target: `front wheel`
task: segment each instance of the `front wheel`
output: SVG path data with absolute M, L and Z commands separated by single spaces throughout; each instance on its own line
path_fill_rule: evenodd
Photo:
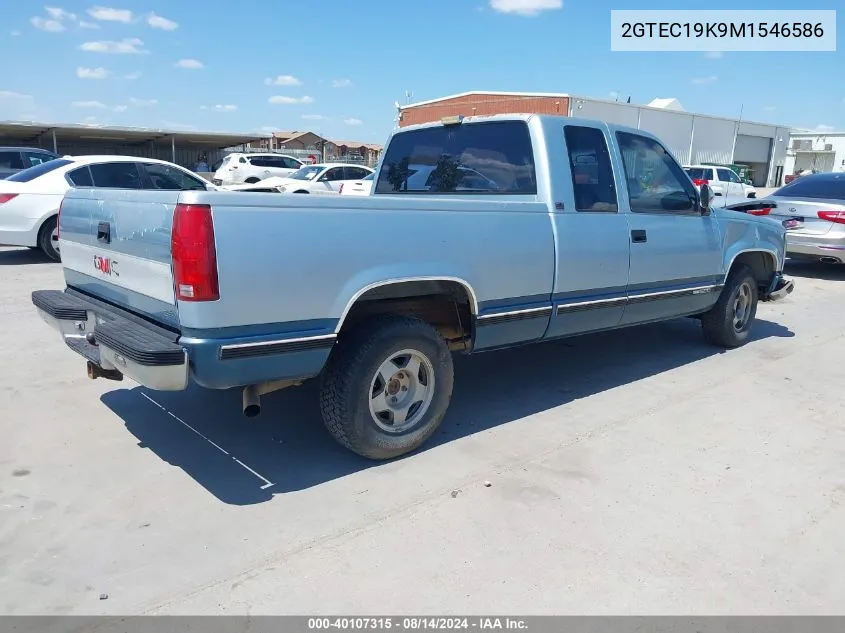
M 740 266 L 731 272 L 716 304 L 707 312 L 702 315 L 701 319 L 705 340 L 714 345 L 729 348 L 739 347 L 747 342 L 756 313 L 758 302 L 758 291 L 756 281 L 748 267 Z
M 50 260 L 56 262 L 60 261 L 60 255 L 58 247 L 58 243 L 59 238 L 57 217 L 52 217 L 45 222 L 39 232 L 38 241 L 38 246 Z
M 444 417 L 451 399 L 453 384 L 453 369 L 451 353 L 441 335 L 426 322 L 414 317 L 391 315 L 379 318 L 340 338 L 323 374 L 320 391 L 320 406 L 324 423 L 336 440 L 355 453 L 374 460 L 390 459 L 415 450 L 433 434 Z

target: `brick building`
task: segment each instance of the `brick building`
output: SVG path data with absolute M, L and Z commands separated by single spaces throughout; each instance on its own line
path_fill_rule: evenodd
M 452 96 L 411 104 L 400 108 L 399 126 L 403 127 L 415 124 L 438 121 L 444 117 L 457 115 L 470 116 L 481 116 L 497 114 L 526 113 L 568 115 L 569 111 L 569 96 L 564 94 L 538 93 L 476 92 L 468 92 Z

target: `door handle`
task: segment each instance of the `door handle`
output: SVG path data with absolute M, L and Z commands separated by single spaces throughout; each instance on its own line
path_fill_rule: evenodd
M 631 230 L 631 241 L 634 243 L 643 243 L 647 242 L 647 234 L 645 230 Z
M 110 243 L 110 224 L 107 222 L 99 222 L 97 230 L 97 241 L 105 243 Z

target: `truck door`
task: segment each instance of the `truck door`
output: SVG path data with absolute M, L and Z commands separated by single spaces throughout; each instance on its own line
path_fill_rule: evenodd
M 552 175 L 553 182 L 573 185 L 561 187 L 562 204 L 556 204 L 553 216 L 557 245 L 557 265 L 552 301 L 555 308 L 545 337 L 550 338 L 616 327 L 623 316 L 628 275 L 630 245 L 627 219 L 619 210 L 618 190 L 621 183 L 619 169 L 614 170 L 606 126 L 565 125 L 563 131 L 566 156 L 550 163 L 566 171 Z
M 723 282 L 721 239 L 717 222 L 712 215 L 702 215 L 699 209 L 696 190 L 674 158 L 658 141 L 644 135 L 618 131 L 616 135 L 627 182 L 626 195 L 620 197 L 627 208 L 631 242 L 630 269 L 627 294 L 628 300 L 621 323 L 626 325 L 692 314 L 706 310 L 717 299 L 719 286 Z

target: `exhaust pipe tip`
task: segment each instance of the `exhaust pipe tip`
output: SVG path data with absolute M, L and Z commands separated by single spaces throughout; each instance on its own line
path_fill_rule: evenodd
M 251 418 L 258 416 L 261 410 L 260 400 L 260 396 L 256 386 L 254 384 L 243 388 L 243 404 L 242 408 L 244 416 Z

